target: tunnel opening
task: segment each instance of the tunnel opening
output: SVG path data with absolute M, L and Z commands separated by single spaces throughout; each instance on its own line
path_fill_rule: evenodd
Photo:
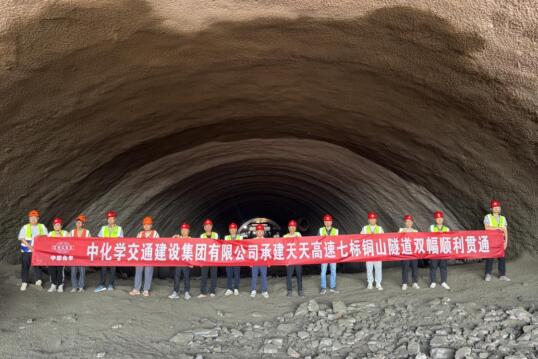
M 153 215 L 162 235 L 173 235 L 182 221 L 191 223 L 196 233 L 205 217 L 213 218 L 218 231 L 224 235 L 228 223 L 258 216 L 269 217 L 284 227 L 290 218 L 304 220 L 304 234 L 315 234 L 325 213 L 331 213 L 342 233 L 358 233 L 370 209 L 378 212 L 386 231 L 396 231 L 404 214 L 412 212 L 420 229 L 426 229 L 434 210 L 444 209 L 451 229 L 479 228 L 490 198 L 501 198 L 507 211 L 513 213 L 514 243 L 508 254 L 535 249 L 536 209 L 536 112 L 476 60 L 488 48 L 485 40 L 475 32 L 462 30 L 434 13 L 407 7 L 388 7 L 358 14 L 345 19 L 262 17 L 241 21 L 208 22 L 195 30 L 185 28 L 178 19 L 166 20 L 144 1 L 103 2 L 84 11 L 66 4 L 44 6 L 31 18 L 7 32 L 6 41 L 16 49 L 16 57 L 3 63 L 0 86 L 1 110 L 5 115 L 2 187 L 7 189 L 2 201 L 6 209 L 0 220 L 2 228 L 18 227 L 29 208 L 40 208 L 45 224 L 57 215 L 69 221 L 82 211 L 91 218 L 89 227 L 95 234 L 107 210 L 115 209 L 128 233 L 136 233 L 143 215 Z M 2 231 L 0 241 L 0 257 L 16 252 L 12 232 Z M 488 160 L 491 146 L 498 146 L 494 161 Z M 66 34 L 61 42 L 56 41 L 59 31 Z

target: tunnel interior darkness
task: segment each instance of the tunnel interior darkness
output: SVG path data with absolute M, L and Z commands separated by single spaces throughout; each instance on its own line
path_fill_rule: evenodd
M 3 115 L 1 187 L 6 191 L 2 201 L 0 258 L 16 252 L 15 229 L 21 225 L 28 209 L 39 208 L 47 225 L 57 215 L 70 222 L 81 211 L 90 217 L 89 227 L 95 234 L 109 208 L 119 212 L 119 222 L 134 236 L 143 216 L 152 215 L 162 236 L 173 235 L 182 221 L 190 222 L 197 234 L 205 217 L 212 218 L 223 235 L 230 220 L 239 223 L 258 216 L 271 218 L 284 227 L 291 217 L 305 221 L 304 234 L 315 234 L 324 213 L 331 213 L 342 233 L 358 233 L 369 210 L 376 210 L 386 231 L 397 231 L 404 213 L 414 214 L 419 229 L 427 229 L 433 210 L 443 209 L 451 229 L 479 229 L 491 197 L 500 199 L 508 216 L 514 244 L 510 248 L 510 255 L 536 251 L 537 112 L 532 97 L 537 88 L 521 86 L 517 92 L 476 59 L 491 46 L 478 32 L 464 31 L 435 13 L 410 7 L 385 7 L 347 18 L 262 16 L 236 21 L 215 21 L 196 31 L 181 27 L 182 14 L 156 14 L 151 2 L 139 1 L 49 4 L 10 24 L 2 34 L 0 73 L 0 111 Z

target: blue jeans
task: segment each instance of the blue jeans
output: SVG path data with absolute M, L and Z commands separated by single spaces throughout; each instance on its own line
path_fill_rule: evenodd
M 240 279 L 240 270 L 241 268 L 239 266 L 229 267 L 230 266 L 226 267 L 227 281 L 227 289 L 231 290 L 238 289 L 239 289 Z
M 336 263 L 332 263 L 328 264 L 327 263 L 323 263 L 322 265 L 321 263 L 321 289 L 326 289 L 326 281 L 327 267 L 330 266 L 330 289 L 336 289 Z
M 267 292 L 267 267 L 265 266 L 253 266 L 252 268 L 251 287 L 251 291 L 255 291 L 257 287 L 257 283 L 258 273 L 260 273 L 262 284 L 262 292 Z

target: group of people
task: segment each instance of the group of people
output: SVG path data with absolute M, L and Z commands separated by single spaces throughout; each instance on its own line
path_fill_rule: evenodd
M 25 291 L 30 281 L 30 270 L 34 239 L 38 236 L 83 238 L 92 236 L 86 227 L 87 217 L 80 214 L 76 219 L 74 228 L 69 232 L 63 230 L 63 222 L 59 217 L 53 220 L 53 229 L 49 232 L 44 224 L 39 223 L 40 212 L 32 209 L 28 214 L 28 223 L 23 226 L 19 233 L 20 248 L 22 257 L 21 272 L 21 290 Z M 484 226 L 486 230 L 501 230 L 504 234 L 504 248 L 508 246 L 507 220 L 501 213 L 501 203 L 493 199 L 490 203 L 491 212 L 484 217 Z M 140 266 L 135 269 L 134 288 L 128 293 L 133 296 L 150 296 L 154 267 Z M 176 299 L 180 297 L 180 283 L 183 278 L 183 295 L 186 300 L 191 298 L 190 278 L 191 266 L 182 266 L 174 268 L 174 279 L 173 290 L 169 298 Z M 201 267 L 201 291 L 197 298 L 214 297 L 216 293 L 218 268 L 214 266 Z M 402 290 L 407 290 L 409 285 L 416 289 L 420 288 L 418 282 L 418 260 L 402 260 Z M 437 284 L 437 268 L 440 273 L 440 285 L 446 289 L 450 289 L 447 281 L 448 275 L 447 260 L 429 260 L 430 288 L 435 288 Z M 267 266 L 252 266 L 251 271 L 250 297 L 257 297 L 258 277 L 261 277 L 261 296 L 269 298 L 267 282 Z M 382 261 L 370 261 L 366 263 L 367 281 L 367 289 L 373 289 L 382 290 Z M 97 237 L 106 238 L 123 238 L 124 234 L 122 227 L 116 223 L 117 213 L 110 210 L 107 214 L 107 224 L 101 227 Z M 327 269 L 330 271 L 328 291 L 338 293 L 336 283 L 336 263 L 322 263 L 321 267 L 320 294 L 327 293 Z M 292 296 L 292 280 L 295 273 L 298 296 L 304 296 L 301 265 L 288 265 L 286 269 L 287 296 Z M 110 291 L 114 290 L 116 267 L 101 267 L 99 282 L 94 292 Z M 48 269 L 51 284 L 47 292 L 64 292 L 64 267 L 51 265 Z M 229 265 L 226 269 L 227 281 L 227 289 L 223 295 L 239 295 L 240 267 Z M 86 267 L 71 267 L 72 292 L 82 292 L 85 288 Z M 136 237 L 150 239 L 159 238 L 159 234 L 153 227 L 153 218 L 145 217 L 142 222 L 142 228 Z M 384 233 L 383 228 L 377 224 L 378 215 L 371 211 L 368 215 L 368 224 L 362 228 L 361 234 L 373 234 Z M 317 233 L 321 236 L 335 236 L 340 233 L 333 225 L 333 217 L 327 213 L 323 218 L 323 225 Z M 444 223 L 444 215 L 440 210 L 433 214 L 434 222 L 429 228 L 429 232 L 449 232 L 450 230 Z M 213 222 L 208 219 L 203 222 L 203 232 L 198 238 L 219 239 L 219 234 L 213 231 Z M 229 233 L 223 238 L 227 241 L 244 240 L 239 233 L 237 224 L 231 223 L 228 227 Z M 413 217 L 409 214 L 403 217 L 404 225 L 398 232 L 419 232 L 414 227 Z M 288 224 L 288 233 L 283 237 L 290 238 L 301 237 L 301 233 L 297 231 L 297 222 L 291 219 Z M 497 258 L 499 279 L 507 282 L 505 258 Z M 180 239 L 190 238 L 190 227 L 188 223 L 182 223 L 178 234 L 172 237 Z M 494 259 L 488 258 L 485 265 L 485 281 L 491 281 Z M 41 267 L 34 267 L 35 285 L 39 287 L 43 286 L 43 272 Z M 262 223 L 255 227 L 256 236 L 253 240 L 265 238 L 265 227 Z M 409 272 L 411 272 L 411 284 L 409 280 Z

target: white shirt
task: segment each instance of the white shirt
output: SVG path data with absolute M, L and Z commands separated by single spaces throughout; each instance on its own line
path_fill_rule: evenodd
M 504 217 L 501 215 L 494 215 L 496 218 L 498 224 L 500 220 L 500 217 L 503 217 L 504 219 L 504 227 L 507 227 L 507 222 L 506 217 Z M 484 217 L 484 225 L 491 225 L 490 221 L 489 214 Z
M 46 227 L 42 224 L 38 224 L 34 226 L 30 224 L 25 224 L 21 229 L 18 237 L 20 241 L 24 239 L 31 245 L 33 245 L 33 241 L 36 236 L 39 236 L 39 227 L 37 226 L 42 226 L 43 231 L 43 235 L 48 236 L 48 231 Z M 21 242 L 20 244 L 21 252 L 32 252 L 25 244 Z M 26 237 L 27 231 L 26 232 L 27 226 L 31 226 L 31 237 L 29 238 Z

